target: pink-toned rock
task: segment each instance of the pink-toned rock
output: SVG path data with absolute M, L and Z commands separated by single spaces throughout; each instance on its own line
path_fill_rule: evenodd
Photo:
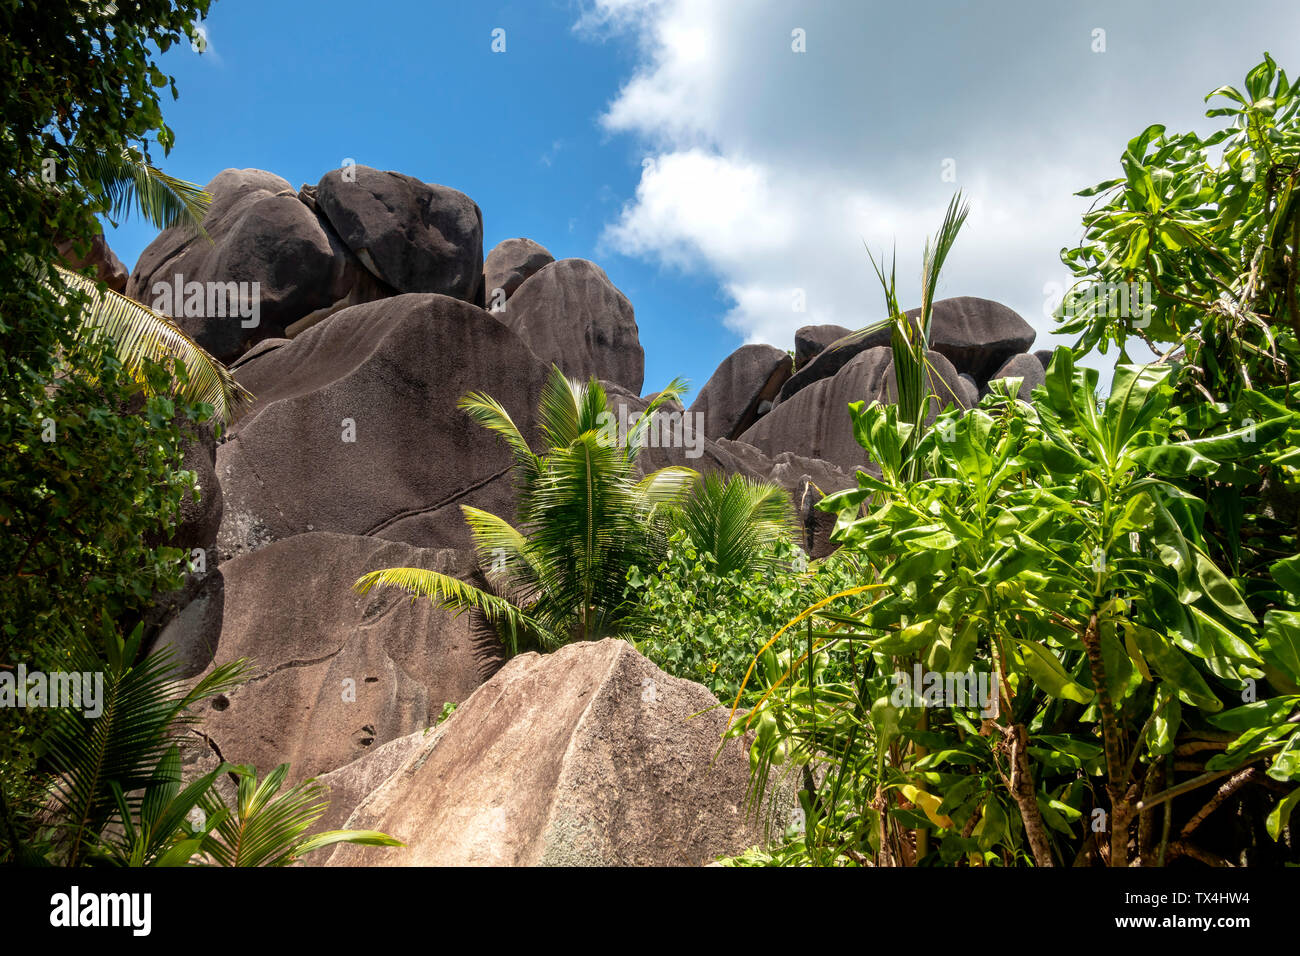
M 174 649 L 187 677 L 199 674 L 218 664 L 245 656 L 252 661 L 251 677 L 237 689 L 203 704 L 201 729 L 226 761 L 254 764 L 261 774 L 284 762 L 292 763 L 292 779 L 299 780 L 342 767 L 386 742 L 426 728 L 436 720 L 445 703 L 463 701 L 502 664 L 502 650 L 495 636 L 473 630 L 468 616 L 454 617 L 425 600 L 413 602 L 398 590 L 379 590 L 360 596 L 351 586 L 365 572 L 392 566 L 422 567 L 469 578 L 474 569 L 456 552 L 427 550 L 369 537 L 314 532 L 290 538 L 224 563 L 206 578 L 196 596 L 165 626 L 157 643 Z
M 345 824 L 350 828 L 379 829 L 407 843 L 407 848 L 393 850 L 340 845 L 327 865 L 699 865 L 763 842 L 762 828 L 744 809 L 749 766 L 745 741 L 733 739 L 717 753 L 728 714 L 703 686 L 664 674 L 623 640 L 573 644 L 548 655 L 526 654 L 513 659 L 410 753 L 404 764 L 364 800 Z

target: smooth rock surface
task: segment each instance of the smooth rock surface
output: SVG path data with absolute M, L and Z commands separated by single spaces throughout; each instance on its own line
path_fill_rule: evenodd
M 758 410 L 764 402 L 771 403 L 777 396 L 782 385 L 791 373 L 792 361 L 787 353 L 768 345 L 753 344 L 743 346 L 725 359 L 698 393 L 689 410 L 690 414 L 703 416 L 705 434 L 712 439 L 735 439 L 759 418 Z
M 473 302 L 481 293 L 483 266 L 483 227 L 481 210 L 467 195 L 449 187 L 423 182 L 409 175 L 359 165 L 330 171 L 318 181 L 315 203 L 337 232 L 344 243 L 374 276 L 399 293 L 437 293 Z
M 228 762 L 254 764 L 262 774 L 287 761 L 294 781 L 340 768 L 386 742 L 426 728 L 439 716 L 445 703 L 462 701 L 495 672 L 504 658 L 499 640 L 473 627 L 469 616 L 458 617 L 390 588 L 360 595 L 351 588 L 362 573 L 386 567 L 422 567 L 466 578 L 474 572 L 469 559 L 449 550 L 432 551 L 370 537 L 313 532 L 276 542 L 257 552 L 224 563 L 204 581 L 196 596 L 163 628 L 156 645 L 173 647 L 188 677 L 238 657 L 252 660 L 251 677 L 236 689 L 202 705 L 200 729 Z
M 361 803 L 346 826 L 382 830 L 408 844 L 395 850 L 341 845 L 329 859 L 330 866 L 519 865 L 666 866 L 699 865 L 763 841 L 762 829 L 743 809 L 750 768 L 745 740 L 730 740 L 714 760 L 728 716 L 703 686 L 666 675 L 622 640 L 572 644 L 545 656 L 530 653 L 514 658 L 429 736 L 405 763 Z
M 143 251 L 127 283 L 126 295 L 174 318 L 179 326 L 219 360 L 230 362 L 262 339 L 283 337 L 285 328 L 297 320 L 348 295 L 359 277 L 360 265 L 328 224 L 299 200 L 287 181 L 267 171 L 226 169 L 205 186 L 213 199 L 203 224 L 211 241 L 180 226 L 165 230 Z M 187 292 L 179 303 L 174 292 L 176 275 L 181 275 L 183 287 L 194 281 L 203 285 L 202 305 L 197 315 Z M 240 314 L 250 312 L 256 282 L 257 316 Z
M 484 263 L 484 281 L 486 306 L 491 311 L 498 299 L 502 302 L 509 299 L 523 282 L 544 267 L 555 261 L 553 256 L 545 247 L 528 238 L 512 238 L 500 242 L 488 254 Z
M 271 541 L 314 530 L 373 535 L 430 547 L 464 547 L 469 540 L 458 505 L 471 504 L 495 511 L 508 492 L 511 458 L 503 442 L 456 407 L 467 392 L 483 391 L 500 401 L 529 438 L 546 367 L 509 329 L 472 305 L 439 294 L 408 294 L 342 310 L 290 342 L 239 366 L 235 376 L 258 399 L 250 412 L 231 429 L 231 438 L 218 448 L 217 471 L 226 503 L 218 543 L 223 557 L 249 551 Z
M 562 259 L 545 266 L 522 283 L 500 311 L 493 314 L 523 339 L 547 365 L 556 364 L 567 376 L 583 379 L 594 377 L 615 382 L 639 395 L 644 379 L 644 352 L 640 342 L 632 305 L 596 264 L 580 259 Z

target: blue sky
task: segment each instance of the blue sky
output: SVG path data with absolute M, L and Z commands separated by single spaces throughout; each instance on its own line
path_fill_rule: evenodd
M 172 174 L 203 184 L 227 166 L 267 168 L 299 186 L 349 159 L 462 189 L 484 210 L 485 252 L 502 239 L 526 235 L 556 255 L 596 260 L 634 304 L 646 355 L 646 392 L 681 374 L 700 387 L 727 353 L 749 340 L 790 348 L 795 327 L 826 321 L 857 327 L 880 318 L 880 297 L 861 246 L 897 247 L 905 306 L 913 305 L 921 245 L 957 186 L 973 198 L 974 213 L 953 254 L 943 294 L 987 296 L 1013 306 L 1040 330 L 1038 347 L 1050 345 L 1044 307 L 1051 283 L 1065 280 L 1057 251 L 1078 236 L 1079 188 L 1110 176 L 1125 141 L 1153 121 L 1179 128 L 1203 125 L 1201 97 L 1217 85 L 1237 82 L 1267 48 L 1294 74 L 1300 67 L 1300 4 L 1260 0 L 1232 13 L 1201 0 L 1069 3 L 1059 0 L 885 4 L 856 0 L 537 0 L 509 2 L 216 0 L 205 25 L 210 47 L 200 56 L 183 45 L 160 59 L 181 93 L 163 108 L 178 144 L 162 164 Z M 108 231 L 111 245 L 130 268 L 154 232 L 134 221 Z M 492 30 L 505 29 L 506 52 L 492 52 Z M 794 309 L 795 289 L 803 289 L 806 312 Z M 794 30 L 803 30 L 804 52 L 794 51 Z

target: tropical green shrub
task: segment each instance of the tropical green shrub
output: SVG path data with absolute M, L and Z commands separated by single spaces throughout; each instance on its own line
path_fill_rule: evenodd
M 161 119 L 159 92 L 171 83 L 152 58 L 189 34 L 208 1 L 147 0 L 129 5 L 42 5 L 4 0 L 0 4 L 0 93 L 6 123 L 0 135 L 0 273 L 0 558 L 0 669 L 58 670 L 89 641 L 103 643 L 99 655 L 111 654 L 111 641 L 139 621 L 156 591 L 176 587 L 183 569 L 181 552 L 146 544 L 169 538 L 194 477 L 180 470 L 183 423 L 201 422 L 214 412 L 204 387 L 221 374 L 194 349 L 176 349 L 176 335 L 161 336 L 156 316 L 58 268 L 59 243 L 69 237 L 87 241 L 101 229 L 95 214 L 124 215 L 135 209 L 159 227 L 193 219 L 199 197 L 153 169 L 149 149 L 171 149 L 172 135 Z M 35 744 L 48 730 L 49 708 L 2 708 L 0 723 L 0 853 L 28 840 L 40 787 Z
M 668 673 L 703 684 L 728 705 L 735 699 L 754 655 L 776 629 L 814 599 L 814 570 L 801 550 L 788 539 L 780 539 L 770 548 L 770 560 L 746 573 L 720 573 L 715 556 L 697 546 L 686 530 L 673 531 L 660 564 L 644 572 L 637 566 L 628 571 L 629 599 L 637 608 L 629 628 L 636 649 Z
M 892 407 L 851 405 L 856 431 L 883 477 L 859 474 L 859 488 L 831 496 L 825 504 L 840 515 L 834 538 L 859 553 L 872 572 L 864 588 L 802 618 L 810 647 L 833 656 L 857 652 L 848 681 L 799 680 L 808 656 L 801 655 L 774 693 L 738 726 L 768 719 L 778 730 L 771 741 L 791 740 L 796 764 L 813 764 L 822 783 L 804 794 L 806 858 L 821 862 L 950 863 L 955 861 L 1054 864 L 1101 857 L 1114 865 L 1213 855 L 1189 841 L 1196 827 L 1170 834 L 1171 799 L 1190 790 L 1182 764 L 1203 760 L 1193 777 L 1201 786 L 1257 763 L 1276 781 L 1300 782 L 1289 742 L 1298 725 L 1282 723 L 1300 700 L 1267 681 L 1269 671 L 1295 682 L 1294 649 L 1273 625 L 1256 623 L 1240 592 L 1204 552 L 1198 527 L 1205 503 L 1150 472 L 1148 463 L 1204 454 L 1223 467 L 1253 451 L 1243 435 L 1227 434 L 1215 442 L 1170 441 L 1173 367 L 1119 367 L 1111 397 L 1099 412 L 1092 400 L 1096 373 L 1075 369 L 1069 351 L 1058 350 L 1034 407 L 996 393 L 970 414 L 945 413 L 915 447 L 923 477 L 909 482 L 903 452 L 912 431 Z M 962 708 L 949 699 L 918 701 L 898 693 L 897 672 L 912 673 L 918 664 L 924 673 L 987 673 L 994 697 Z M 1276 837 L 1294 800 L 1275 805 L 1268 829 Z M 771 765 L 776 743 L 758 754 L 764 771 Z M 1184 762 L 1172 759 L 1179 744 L 1190 744 Z
M 682 395 L 685 385 L 677 379 L 660 392 L 633 424 L 624 442 L 613 438 L 608 426 L 613 414 L 604 389 L 595 378 L 586 383 L 569 380 L 554 366 L 539 401 L 538 419 L 545 446 L 535 453 L 503 407 L 488 396 L 471 392 L 458 404 L 479 423 L 500 435 L 513 451 L 517 506 L 516 525 L 476 508 L 462 506 L 481 565 L 495 594 L 443 574 L 416 568 L 382 569 L 363 576 L 354 586 L 363 594 L 373 587 L 395 586 L 457 611 L 476 610 L 497 628 L 512 655 L 532 646 L 546 651 L 571 642 L 627 634 L 636 605 L 626 586 L 632 568 L 653 566 L 661 559 L 673 530 L 685 529 L 708 545 L 720 572 L 743 574 L 771 563 L 770 546 L 789 524 L 789 502 L 778 486 L 738 479 L 701 478 L 689 468 L 665 468 L 639 479 L 635 470 L 643 433 L 658 407 Z
M 868 567 L 857 592 L 805 610 L 774 637 L 802 629 L 807 647 L 734 729 L 757 725 L 755 790 L 789 757 L 805 778 L 800 836 L 777 853 L 745 862 L 916 864 L 1161 864 L 1179 857 L 1213 864 L 1296 860 L 1288 819 L 1300 796 L 1296 713 L 1300 705 L 1300 555 L 1296 555 L 1297 386 L 1291 371 L 1297 343 L 1295 258 L 1300 216 L 1295 200 L 1297 91 L 1268 58 L 1247 77 L 1246 93 L 1223 87 L 1232 126 L 1206 139 L 1150 128 L 1130 143 L 1122 160 L 1126 176 L 1084 192 L 1105 195 L 1085 219 L 1085 243 L 1063 255 L 1080 279 L 1062 305 L 1063 328 L 1080 333 L 1079 351 L 1118 343 L 1122 354 L 1109 397 L 1098 401 L 1096 375 L 1074 367 L 1074 354 L 1059 349 L 1031 406 L 1001 387 L 969 414 L 950 411 L 928 426 L 911 397 L 896 408 L 850 406 L 856 436 L 883 474 L 822 503 L 839 514 L 835 536 Z M 974 706 L 951 699 L 961 683 L 934 690 L 929 674 L 970 674 L 990 692 Z M 894 349 L 900 397 L 923 376 L 917 349 Z M 849 680 L 823 680 L 817 654 L 850 656 L 857 664 Z M 1124 340 L 1137 334 L 1165 358 L 1145 368 L 1127 362 Z M 888 280 L 879 268 L 898 341 L 911 342 Z M 1206 825 L 1225 804 L 1242 810 Z

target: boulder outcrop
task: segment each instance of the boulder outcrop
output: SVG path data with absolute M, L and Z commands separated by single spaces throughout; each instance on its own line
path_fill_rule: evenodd
M 372 537 L 314 533 L 299 535 L 226 562 L 205 579 L 196 596 L 161 630 L 157 645 L 172 647 L 187 676 L 199 675 L 214 665 L 239 658 L 252 659 L 252 675 L 241 686 L 204 704 L 202 732 L 225 761 L 254 764 L 262 774 L 283 762 L 291 762 L 294 781 L 335 770 L 391 740 L 424 730 L 436 720 L 446 702 L 462 702 L 502 664 L 502 648 L 493 634 L 476 631 L 468 615 L 458 617 L 390 588 L 359 595 L 351 586 L 365 572 L 387 567 L 419 567 L 469 578 L 473 565 L 457 551 L 428 550 Z
M 599 266 L 583 259 L 564 259 L 550 263 L 522 282 L 500 311 L 493 314 L 521 337 L 547 365 L 554 363 L 568 376 L 583 379 L 593 376 L 612 381 L 639 395 L 644 380 L 644 355 L 631 302 L 616 288 Z
M 351 828 L 382 830 L 407 843 L 405 849 L 387 850 L 342 844 L 329 858 L 328 866 L 441 865 L 699 865 L 764 841 L 761 825 L 744 810 L 749 764 L 745 740 L 733 739 L 718 751 L 728 714 L 703 686 L 664 674 L 625 642 L 609 639 L 570 645 L 545 656 L 530 653 L 514 658 L 457 709 L 456 713 L 411 750 L 404 763 L 364 799 L 346 823 Z

